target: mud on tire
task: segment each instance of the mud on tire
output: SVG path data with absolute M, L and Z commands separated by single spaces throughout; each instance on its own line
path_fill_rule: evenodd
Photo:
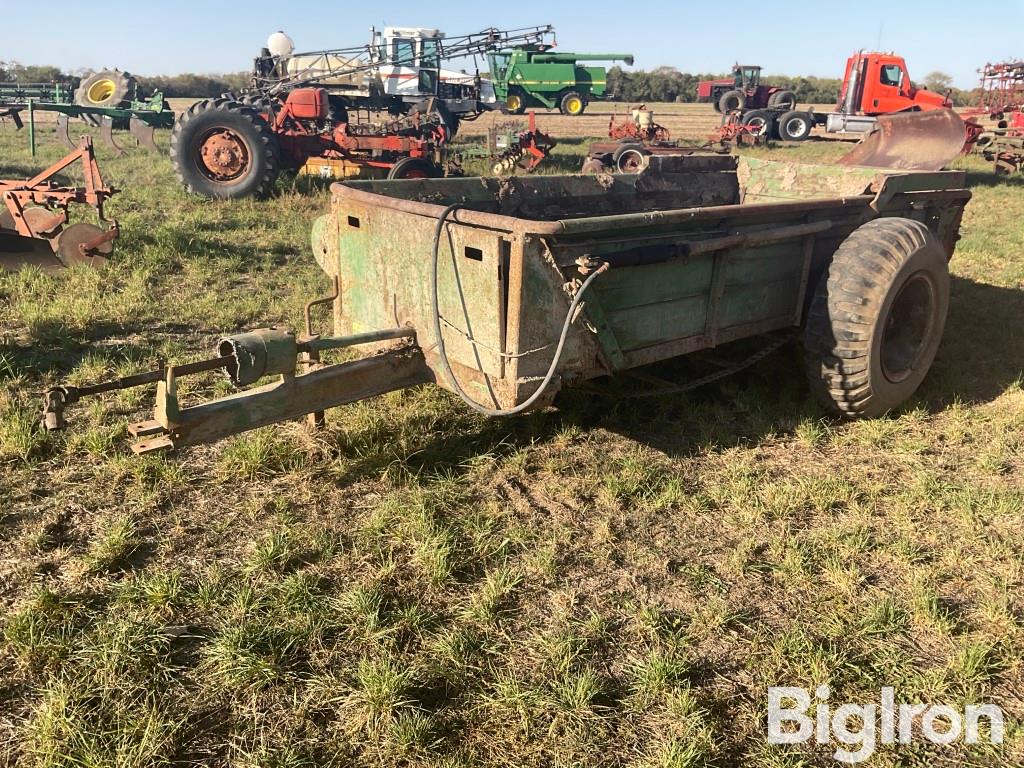
M 810 306 L 805 329 L 805 365 L 810 385 L 817 397 L 833 410 L 849 417 L 876 417 L 898 407 L 916 391 L 929 370 L 941 340 L 949 302 L 950 283 L 945 250 L 929 229 L 918 221 L 900 218 L 881 218 L 860 226 L 840 245 L 818 284 Z
M 178 179 L 191 192 L 212 198 L 229 199 L 266 196 L 271 191 L 280 171 L 279 145 L 268 124 L 255 108 L 226 99 L 199 101 L 177 118 L 171 137 L 170 155 Z

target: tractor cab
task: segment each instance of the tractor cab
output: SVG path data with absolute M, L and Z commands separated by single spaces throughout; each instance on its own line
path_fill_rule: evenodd
M 756 65 L 740 65 L 736 64 L 733 68 L 734 82 L 734 88 L 746 91 L 752 91 L 757 89 L 760 83 L 761 67 Z
M 412 98 L 435 95 L 445 98 L 467 98 L 476 94 L 475 76 L 442 68 L 444 33 L 434 28 L 406 27 L 386 27 L 382 32 L 372 31 L 371 53 L 380 65 L 378 71 L 381 87 L 385 95 Z

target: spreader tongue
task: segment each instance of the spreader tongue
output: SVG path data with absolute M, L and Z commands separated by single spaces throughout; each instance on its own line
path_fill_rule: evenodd
M 967 134 L 964 121 L 951 109 L 940 109 L 927 111 L 898 113 L 879 117 L 875 127 L 847 154 L 838 160 L 839 164 L 906 170 L 937 171 L 941 169 L 963 150 Z

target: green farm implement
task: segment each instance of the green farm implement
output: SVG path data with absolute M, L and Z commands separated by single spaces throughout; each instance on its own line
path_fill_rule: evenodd
M 609 53 L 601 54 L 581 54 L 551 51 L 552 44 L 538 43 L 487 52 L 487 58 L 496 99 L 504 104 L 511 114 L 521 114 L 528 108 L 558 108 L 563 114 L 574 116 L 582 114 L 590 101 L 603 98 L 606 94 L 607 74 L 604 67 L 583 66 L 579 62 L 606 61 L 622 61 L 631 66 L 635 58 L 630 54 Z
M 118 154 L 124 154 L 124 150 L 115 139 L 115 131 L 128 130 L 144 148 L 159 152 L 154 137 L 155 128 L 173 128 L 174 116 L 162 94 L 158 92 L 147 98 L 139 95 L 137 80 L 116 69 L 97 73 L 83 80 L 76 90 L 66 83 L 21 84 L 17 83 L 0 83 L 0 117 L 9 117 L 20 130 L 25 124 L 22 113 L 27 115 L 30 145 L 34 156 L 36 137 L 36 113 L 56 113 L 56 135 L 65 145 L 73 149 L 79 144 L 71 135 L 70 121 L 74 118 L 99 129 L 102 140 Z
M 138 453 L 211 442 L 233 434 L 305 415 L 318 424 L 328 408 L 431 382 L 454 392 L 472 408 L 490 416 L 507 415 L 549 405 L 562 387 L 596 384 L 660 361 L 739 341 L 766 351 L 801 335 L 811 389 L 831 408 L 850 417 L 872 417 L 897 407 L 914 393 L 929 370 L 942 337 L 949 297 L 947 261 L 953 252 L 964 207 L 970 197 L 962 172 L 922 172 L 788 163 L 720 155 L 656 158 L 643 174 L 357 181 L 332 185 L 332 211 L 314 222 L 312 253 L 335 287 L 331 295 L 308 303 L 304 335 L 269 327 L 224 338 L 212 360 L 167 367 L 87 387 L 56 386 L 45 394 L 43 423 L 51 430 L 63 426 L 66 408 L 83 397 L 148 382 L 158 384 L 154 418 L 130 426 Z M 178 389 L 180 377 L 220 369 L 243 391 L 204 404 L 186 404 Z M 333 365 L 321 359 L 332 350 L 373 344 L 371 355 Z M 316 334 L 311 314 L 318 304 L 332 305 L 334 334 Z M 645 383 L 654 380 L 648 371 L 635 373 Z

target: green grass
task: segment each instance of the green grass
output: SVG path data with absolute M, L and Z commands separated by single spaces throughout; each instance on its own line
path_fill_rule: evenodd
M 809 401 L 795 355 L 781 351 L 744 373 L 684 396 L 615 403 L 571 393 L 557 409 L 505 420 L 483 420 L 442 391 L 425 387 L 334 410 L 324 431 L 311 437 L 300 424 L 279 425 L 174 456 L 134 458 L 127 449 L 125 423 L 145 417 L 152 395 L 142 390 L 111 394 L 73 408 L 73 429 L 47 437 L 35 428 L 39 394 L 46 386 L 138 371 L 159 358 L 200 359 L 223 333 L 271 323 L 298 328 L 304 302 L 329 288 L 307 248 L 309 223 L 329 205 L 326 189 L 284 181 L 274 200 L 221 203 L 189 197 L 178 188 L 164 156 L 109 157 L 100 147 L 104 173 L 123 191 L 109 206 L 123 233 L 107 270 L 0 275 L 0 761 L 39 766 L 237 765 L 614 766 L 833 765 L 825 750 L 769 747 L 764 724 L 767 685 L 831 685 L 834 701 L 874 701 L 881 685 L 895 685 L 900 701 L 998 702 L 1012 723 L 1003 749 L 880 750 L 874 765 L 1020 764 L 1024 642 L 1023 335 L 1024 179 L 995 180 L 980 160 L 963 160 L 973 192 L 954 261 L 951 312 L 938 361 L 920 393 L 899 414 L 866 423 L 835 422 Z M 33 161 L 9 126 L 0 129 L 0 175 L 25 175 L 60 156 L 51 143 Z M 755 151 L 789 159 L 831 159 L 842 151 L 833 142 Z M 566 137 L 546 171 L 576 169 L 585 142 Z M 189 382 L 189 401 L 226 391 L 212 375 Z

